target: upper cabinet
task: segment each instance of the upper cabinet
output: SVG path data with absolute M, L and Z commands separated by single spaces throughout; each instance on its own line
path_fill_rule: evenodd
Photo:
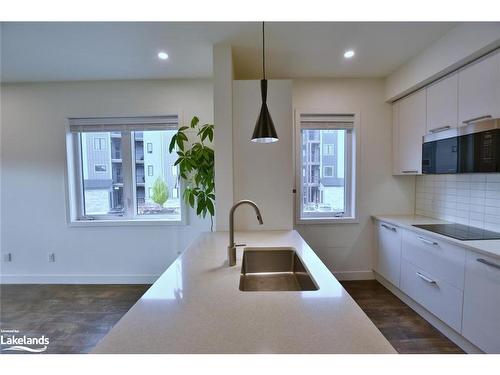
M 437 81 L 415 93 L 393 103 L 393 175 L 413 175 L 422 173 L 422 137 L 425 135 L 463 126 L 478 119 L 500 117 L 500 51 L 480 59 Z
M 395 103 L 396 108 L 393 108 L 393 142 L 394 148 L 393 153 L 393 174 L 398 175 L 410 175 L 421 174 L 422 170 L 421 166 L 422 162 L 422 139 L 426 130 L 426 90 L 421 90 Z
M 427 99 L 427 120 L 426 133 L 433 133 L 452 128 L 456 128 L 458 123 L 458 74 L 455 73 L 431 85 L 426 89 Z
M 467 66 L 458 72 L 458 120 L 459 126 L 465 125 L 468 121 L 488 116 L 497 117 L 500 115 L 500 53 L 496 53 Z

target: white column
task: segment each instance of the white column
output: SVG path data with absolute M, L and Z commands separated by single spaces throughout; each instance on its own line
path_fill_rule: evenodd
M 232 128 L 233 124 L 232 93 L 233 69 L 231 46 L 227 44 L 216 44 L 213 48 L 213 70 L 214 74 L 213 83 L 214 118 L 215 130 L 214 136 L 215 154 L 215 174 L 216 200 L 215 231 L 228 231 L 228 214 L 233 202 L 233 132 Z

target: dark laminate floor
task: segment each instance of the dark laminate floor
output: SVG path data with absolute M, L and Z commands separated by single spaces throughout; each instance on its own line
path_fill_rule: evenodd
M 32 337 L 44 335 L 50 340 L 46 353 L 86 353 L 90 351 L 146 291 L 150 285 L 0 285 L 0 329 L 15 329 L 20 332 L 16 336 L 26 335 Z
M 0 290 L 0 329 L 19 329 L 19 335 L 35 336 L 44 335 L 51 340 L 46 353 L 88 353 L 97 343 L 135 303 L 149 287 L 148 285 L 1 285 Z M 462 350 L 450 341 L 389 291 L 376 281 L 346 281 L 341 283 L 399 353 L 462 353 Z
M 345 281 L 341 282 L 344 287 L 361 308 L 373 322 L 396 350 L 400 353 L 412 354 L 415 353 L 464 353 L 461 349 L 448 339 L 378 282 L 374 280 L 368 280 L 366 281 Z

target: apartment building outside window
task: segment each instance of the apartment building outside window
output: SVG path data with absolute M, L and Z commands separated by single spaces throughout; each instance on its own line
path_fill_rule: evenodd
M 168 145 L 178 126 L 178 116 L 172 115 L 157 117 L 69 119 L 68 148 L 68 174 L 72 180 L 70 184 L 70 204 L 72 221 L 123 220 L 139 220 L 146 217 L 158 220 L 177 222 L 182 221 L 182 209 L 183 203 L 177 191 L 181 188 L 181 182 L 174 164 L 178 154 L 168 152 Z M 148 173 L 143 169 L 146 164 Z
M 346 221 L 355 219 L 355 119 L 355 115 L 316 114 L 300 113 L 297 117 L 296 125 L 297 133 L 296 142 L 297 168 L 297 222 L 299 223 L 327 221 Z

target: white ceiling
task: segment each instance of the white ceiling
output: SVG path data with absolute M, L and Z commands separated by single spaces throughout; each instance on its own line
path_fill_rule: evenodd
M 186 22 L 128 23 L 6 23 L 2 24 L 1 74 L 3 82 L 28 81 L 46 81 L 177 78 L 210 77 L 212 73 L 212 45 L 221 42 L 227 42 L 232 44 L 236 79 L 258 79 L 261 74 L 261 23 Z M 384 77 L 450 30 L 457 23 L 348 23 L 332 22 L 304 23 L 289 22 L 285 23 L 266 23 L 267 78 L 328 77 Z M 356 50 L 356 56 L 351 60 L 344 60 L 343 51 L 349 48 Z M 170 57 L 167 61 L 160 61 L 156 55 L 159 50 L 166 50 Z

